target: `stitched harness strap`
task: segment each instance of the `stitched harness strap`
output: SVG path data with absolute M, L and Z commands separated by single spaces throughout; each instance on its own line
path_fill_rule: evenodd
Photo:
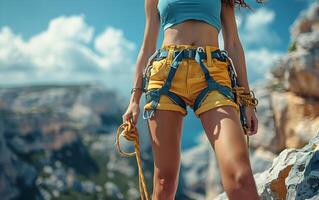
M 167 77 L 162 87 L 150 90 L 145 94 L 146 100 L 147 103 L 151 101 L 151 106 L 150 113 L 148 115 L 146 110 L 144 110 L 143 115 L 143 119 L 147 119 L 153 116 L 159 102 L 161 94 L 162 95 L 166 95 L 173 101 L 185 109 L 186 109 L 186 103 L 177 95 L 170 91 L 169 90 L 170 87 L 174 76 L 177 70 L 179 65 L 181 62 L 183 58 L 183 51 L 180 51 L 174 58 L 171 65 L 170 64 L 170 69 Z
M 196 52 L 198 51 L 197 49 L 193 48 L 189 49 L 175 50 L 173 53 L 173 57 L 175 57 L 180 53 L 183 55 L 180 55 L 184 58 L 190 58 L 195 59 Z M 226 58 L 223 56 L 222 51 L 218 49 L 219 50 L 211 51 L 211 56 L 212 58 L 216 58 L 222 61 L 226 61 Z M 159 49 L 161 51 L 157 52 L 157 55 L 152 59 L 156 60 L 160 60 L 164 58 L 168 57 L 168 53 L 169 51 L 161 49 Z M 202 54 L 203 59 L 207 59 L 207 54 Z
M 206 80 L 208 84 L 208 86 L 200 92 L 200 93 L 196 98 L 194 103 L 193 110 L 196 111 L 200 106 L 203 101 L 207 96 L 210 91 L 217 90 L 223 94 L 225 96 L 233 101 L 234 101 L 234 96 L 231 89 L 218 83 L 211 77 L 207 68 L 203 62 L 203 58 L 204 59 L 206 54 L 203 49 L 199 48 L 198 49 L 196 56 L 195 54 L 195 59 L 197 63 L 199 63 L 202 70 L 204 74 Z

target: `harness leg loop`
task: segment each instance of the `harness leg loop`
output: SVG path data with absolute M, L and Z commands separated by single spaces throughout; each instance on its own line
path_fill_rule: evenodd
M 151 118 L 154 114 L 159 102 L 160 98 L 162 94 L 166 95 L 175 102 L 176 102 L 181 106 L 186 109 L 186 105 L 184 101 L 179 97 L 173 93 L 169 91 L 171 85 L 176 72 L 183 58 L 183 50 L 181 50 L 174 58 L 171 64 L 170 65 L 170 69 L 168 73 L 167 77 L 162 87 L 160 88 L 154 89 L 146 93 L 147 102 L 152 102 L 151 105 L 151 111 L 146 111 L 144 108 L 143 115 L 143 119 L 147 119 Z M 146 112 L 151 112 L 147 115 Z M 169 61 L 170 59 L 166 60 Z M 172 52 L 172 51 L 173 50 L 169 51 Z M 168 54 L 171 55 L 173 54 Z

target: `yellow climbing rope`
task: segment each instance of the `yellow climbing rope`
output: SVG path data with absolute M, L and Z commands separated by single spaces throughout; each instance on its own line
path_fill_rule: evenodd
M 143 172 L 142 167 L 139 144 L 139 137 L 137 129 L 131 119 L 130 121 L 127 121 L 120 125 L 117 130 L 116 138 L 116 142 L 117 148 L 121 156 L 129 157 L 136 156 L 137 163 L 138 167 L 139 177 L 139 186 L 141 198 L 141 200 L 149 200 L 149 195 L 147 189 Z M 126 139 L 129 141 L 133 141 L 134 142 L 135 152 L 123 152 L 120 146 L 120 137 L 121 135 Z
M 235 93 L 237 98 L 236 99 L 236 103 L 239 105 L 249 106 L 253 106 L 256 112 L 256 107 L 258 103 L 258 99 L 256 98 L 254 93 L 251 89 L 249 93 L 244 93 L 245 87 L 238 87 L 240 86 L 232 88 L 233 92 L 234 93 Z M 249 147 L 249 136 L 247 132 L 248 132 L 247 127 L 243 127 L 244 131 L 246 135 L 247 143 L 248 149 Z

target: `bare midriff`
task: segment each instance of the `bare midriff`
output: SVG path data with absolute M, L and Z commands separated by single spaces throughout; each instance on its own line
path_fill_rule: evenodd
M 164 31 L 164 37 L 162 45 L 169 45 L 173 44 L 177 45 L 181 44 L 184 45 L 188 45 L 201 46 L 210 45 L 218 47 L 218 32 L 216 28 L 209 24 L 202 21 L 190 19 L 169 28 Z

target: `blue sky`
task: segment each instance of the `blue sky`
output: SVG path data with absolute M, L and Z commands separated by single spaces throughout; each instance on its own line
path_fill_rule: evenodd
M 140 45 L 143 38 L 144 25 L 145 21 L 144 8 L 144 1 L 140 0 L 68 0 L 57 0 L 53 1 L 47 0 L 0 0 L 0 27 L 7 26 L 11 27 L 15 33 L 22 34 L 24 38 L 29 38 L 47 28 L 49 22 L 53 19 L 63 15 L 69 16 L 74 15 L 85 15 L 85 21 L 94 27 L 97 34 L 103 31 L 108 25 L 123 30 L 126 38 Z M 289 40 L 288 29 L 291 24 L 301 10 L 307 7 L 309 1 L 303 0 L 270 0 L 261 6 L 250 1 L 248 1 L 253 8 L 258 9 L 262 7 L 269 8 L 275 12 L 276 18 L 272 24 L 272 28 L 282 37 L 283 43 L 279 48 L 284 50 Z M 251 11 L 242 9 L 236 12 L 246 14 Z M 163 37 L 159 37 L 159 44 Z
M 29 83 L 98 81 L 109 87 L 118 89 L 123 95 L 127 95 L 132 83 L 134 66 L 143 37 L 145 20 L 144 1 L 140 0 L 35 0 L 0 0 L 0 84 L 24 84 Z M 289 28 L 301 10 L 305 9 L 311 1 L 307 0 L 270 0 L 263 5 L 257 4 L 251 0 L 247 1 L 255 10 L 254 12 L 242 9 L 236 11 L 239 31 L 242 43 L 245 50 L 248 73 L 248 78 L 250 83 L 264 78 L 267 70 L 279 56 L 286 52 L 290 39 Z M 163 38 L 162 29 L 158 39 L 159 47 Z M 222 38 L 220 34 L 220 46 L 222 47 Z

